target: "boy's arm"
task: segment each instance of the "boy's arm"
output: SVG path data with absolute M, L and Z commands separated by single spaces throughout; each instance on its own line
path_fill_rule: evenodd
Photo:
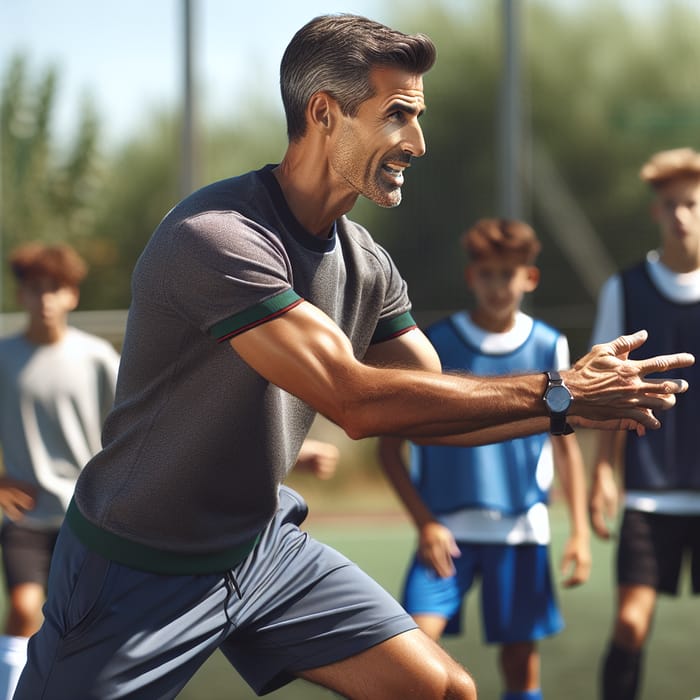
M 379 441 L 379 459 L 383 470 L 412 519 L 418 531 L 418 557 L 427 565 L 433 568 L 438 575 L 443 578 L 453 575 L 455 571 L 452 559 L 460 555 L 458 547 L 450 530 L 438 522 L 421 497 L 411 480 L 403 456 L 404 441 L 400 438 L 382 437 Z
M 590 546 L 590 535 L 586 509 L 586 487 L 584 463 L 579 444 L 575 434 L 564 436 L 551 436 L 554 462 L 559 480 L 568 508 L 570 523 L 570 534 L 565 546 L 561 562 L 561 572 L 564 577 L 562 583 L 566 588 L 582 584 L 589 578 L 592 561 Z
M 626 436 L 623 431 L 617 432 L 597 432 L 597 438 L 596 453 L 592 476 L 591 489 L 589 497 L 589 508 L 591 524 L 596 535 L 604 539 L 609 539 L 613 536 L 610 523 L 614 522 L 617 516 L 619 504 L 619 494 L 615 472 L 615 465 L 621 462 L 620 455 Z
M 324 480 L 332 478 L 335 474 L 340 454 L 338 448 L 333 444 L 309 438 L 307 438 L 303 443 L 294 466 L 295 470 L 311 473 L 318 478 Z

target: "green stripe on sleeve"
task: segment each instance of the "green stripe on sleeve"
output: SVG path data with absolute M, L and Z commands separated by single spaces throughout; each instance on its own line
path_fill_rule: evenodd
M 294 290 L 290 288 L 254 306 L 244 310 L 213 325 L 209 330 L 209 335 L 221 342 L 274 318 L 295 306 L 303 300 Z
M 389 340 L 402 334 L 416 327 L 417 325 L 410 312 L 407 311 L 399 316 L 390 319 L 380 320 L 371 341 L 372 345 L 373 344 Z

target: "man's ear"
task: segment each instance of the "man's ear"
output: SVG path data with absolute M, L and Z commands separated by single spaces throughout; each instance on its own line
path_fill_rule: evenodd
M 327 92 L 316 92 L 310 99 L 308 103 L 306 113 L 308 126 L 312 129 L 317 129 L 323 131 L 329 131 L 333 124 L 334 110 L 338 107 L 336 102 Z
M 541 275 L 539 268 L 531 265 L 527 267 L 527 286 L 526 291 L 531 292 L 535 290 L 538 286 L 540 281 Z

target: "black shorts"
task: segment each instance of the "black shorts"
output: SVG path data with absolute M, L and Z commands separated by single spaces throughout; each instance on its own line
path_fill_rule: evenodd
M 692 592 L 700 595 L 700 515 L 672 515 L 626 510 L 623 517 L 617 556 L 617 579 L 619 585 L 649 585 L 659 592 L 676 595 L 684 559 L 688 558 L 691 572 Z
M 2 558 L 6 584 L 9 590 L 20 584 L 29 583 L 38 583 L 46 588 L 50 563 L 58 534 L 58 529 L 41 530 L 25 527 L 11 521 L 5 520 L 0 531 L 0 545 L 2 549 Z

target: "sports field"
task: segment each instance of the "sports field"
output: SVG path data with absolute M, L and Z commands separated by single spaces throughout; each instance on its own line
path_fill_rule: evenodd
M 609 631 L 612 608 L 610 565 L 612 546 L 594 540 L 594 571 L 591 579 L 584 587 L 574 590 L 560 590 L 560 600 L 567 626 L 560 636 L 542 642 L 543 668 L 543 686 L 547 700 L 596 700 L 598 660 Z M 662 599 L 658 609 L 657 622 L 648 653 L 643 692 L 639 700 L 690 700 L 700 694 L 700 599 L 693 599 L 686 590 L 678 599 Z M 338 549 L 357 562 L 392 593 L 397 594 L 405 566 L 412 548 L 413 535 L 410 526 L 399 517 L 356 516 L 346 519 L 313 518 L 313 508 L 307 529 L 316 537 Z M 447 640 L 444 645 L 471 670 L 479 684 L 481 700 L 498 700 L 500 687 L 496 669 L 497 658 L 494 649 L 482 646 L 477 596 L 472 595 L 467 606 L 466 635 Z M 256 697 L 229 667 L 221 654 L 217 653 L 201 669 L 179 696 L 180 700 L 242 700 Z M 331 692 L 297 681 L 265 697 L 282 700 L 321 700 L 336 697 Z M 566 517 L 560 507 L 554 506 L 552 512 L 554 537 L 553 550 L 557 563 L 566 529 Z

